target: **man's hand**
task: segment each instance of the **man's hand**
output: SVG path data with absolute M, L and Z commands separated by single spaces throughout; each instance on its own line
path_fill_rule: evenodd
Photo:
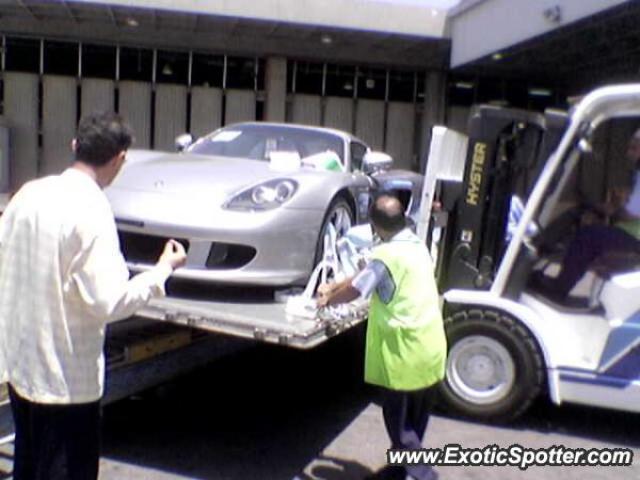
M 340 282 L 327 284 L 322 284 L 318 287 L 316 303 L 319 308 L 331 305 L 336 305 L 350 302 L 359 297 L 360 293 L 357 289 L 352 286 L 352 278 L 347 278 Z
M 164 249 L 158 260 L 158 264 L 166 264 L 173 270 L 174 270 L 184 265 L 186 261 L 186 253 L 183 245 L 175 240 L 171 239 L 165 244 Z
M 328 305 L 329 298 L 332 292 L 337 288 L 337 284 L 333 283 L 329 284 L 330 283 L 324 283 L 319 286 L 317 290 L 317 297 L 316 302 L 318 307 L 322 308 Z

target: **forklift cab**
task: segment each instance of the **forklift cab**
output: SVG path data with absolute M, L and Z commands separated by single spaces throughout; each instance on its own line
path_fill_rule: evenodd
M 555 303 L 559 308 L 594 311 L 605 306 L 610 298 L 618 276 L 640 269 L 640 239 L 626 231 L 629 225 L 637 225 L 638 221 L 618 222 L 616 212 L 624 211 L 626 202 L 630 200 L 634 190 L 635 173 L 640 165 L 640 148 L 631 155 L 627 146 L 632 141 L 640 144 L 640 138 L 634 138 L 640 124 L 640 118 L 608 119 L 595 128 L 589 128 L 584 131 L 556 173 L 535 214 L 534 219 L 522 238 L 522 246 L 508 280 L 508 285 L 518 285 L 518 288 L 506 288 L 505 294 L 517 299 L 523 291 L 544 298 L 550 303 Z M 637 243 L 628 248 L 620 248 L 613 245 L 589 262 L 585 262 L 586 273 L 566 298 L 560 298 L 552 292 L 533 288 L 531 269 L 538 278 L 548 278 L 556 276 L 564 258 L 577 253 L 573 239 L 588 229 L 599 229 L 616 235 L 623 234 L 636 239 Z
M 629 137 L 640 125 L 640 84 L 601 88 L 586 96 L 569 115 L 526 115 L 504 109 L 471 117 L 464 175 L 458 186 L 458 198 L 444 202 L 452 206 L 447 224 L 439 227 L 432 219 L 430 227 L 444 229 L 438 251 L 439 282 L 444 298 L 445 324 L 449 346 L 446 378 L 441 387 L 441 398 L 448 409 L 463 415 L 486 420 L 509 420 L 521 414 L 541 392 L 546 392 L 554 403 L 570 402 L 640 412 L 640 273 L 632 256 L 619 258 L 617 267 L 593 265 L 572 293 L 579 301 L 560 304 L 528 287 L 532 272 L 543 271 L 553 276 L 578 228 L 594 220 L 583 204 L 603 202 L 610 188 L 631 175 L 623 153 Z M 512 208 L 515 195 L 522 200 L 522 209 Z M 434 194 L 448 189 L 434 187 Z M 510 215 L 513 229 L 508 228 Z

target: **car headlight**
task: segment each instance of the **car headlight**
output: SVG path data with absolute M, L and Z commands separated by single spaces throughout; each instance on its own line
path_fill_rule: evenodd
M 223 207 L 231 210 L 268 210 L 279 207 L 291 198 L 297 190 L 298 186 L 296 181 L 289 179 L 275 179 L 251 187 L 241 191 L 233 196 Z

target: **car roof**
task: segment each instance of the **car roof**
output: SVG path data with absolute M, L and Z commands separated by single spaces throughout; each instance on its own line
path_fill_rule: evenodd
M 294 123 L 270 122 L 254 121 L 256 122 L 241 122 L 227 125 L 221 128 L 227 128 L 239 126 L 253 125 L 258 126 L 270 126 L 288 128 L 309 130 L 334 134 L 348 140 L 355 140 L 366 145 L 366 142 L 351 134 L 342 130 L 331 128 Z

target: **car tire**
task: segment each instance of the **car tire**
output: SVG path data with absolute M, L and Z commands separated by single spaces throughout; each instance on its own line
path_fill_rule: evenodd
M 445 320 L 445 327 L 449 349 L 445 379 L 440 386 L 440 403 L 448 412 L 482 421 L 503 422 L 511 421 L 523 413 L 540 393 L 545 378 L 543 358 L 535 340 L 524 326 L 508 315 L 490 310 L 470 309 L 457 312 Z
M 324 217 L 318 238 L 314 257 L 313 268 L 321 261 L 324 253 L 324 238 L 329 224 L 333 223 L 338 234 L 338 238 L 345 234 L 347 230 L 353 226 L 355 222 L 355 215 L 352 208 L 346 199 L 342 197 L 337 197 L 332 200 L 329 206 Z

